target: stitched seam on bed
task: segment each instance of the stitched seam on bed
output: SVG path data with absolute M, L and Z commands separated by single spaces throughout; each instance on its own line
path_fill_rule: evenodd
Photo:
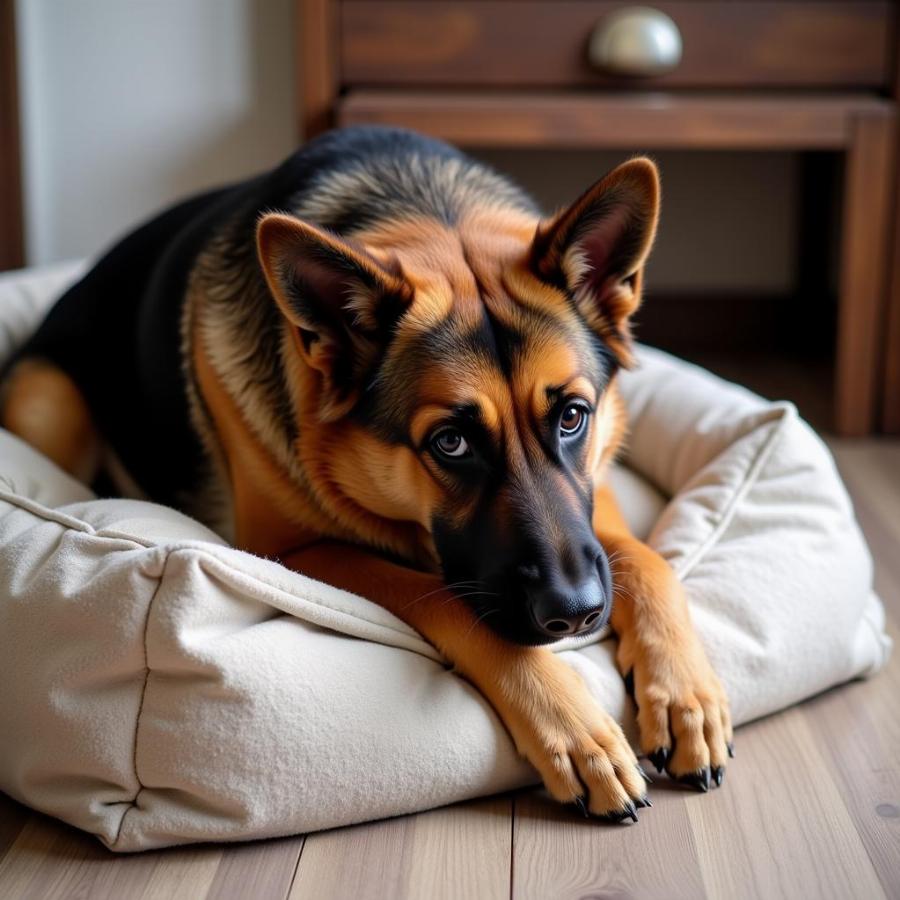
M 135 780 L 138 785 L 138 789 L 122 815 L 113 844 L 117 844 L 121 836 L 128 813 L 136 808 L 139 795 L 145 788 L 140 779 L 137 769 L 138 739 L 142 712 L 151 670 L 149 664 L 149 658 L 147 646 L 147 635 L 152 608 L 164 581 L 168 567 L 170 554 L 167 554 L 156 588 L 148 601 L 142 636 L 142 644 L 144 655 L 145 672 L 135 723 L 132 756 L 132 762 Z
M 257 574 L 251 574 L 236 566 L 219 558 L 217 554 L 200 546 L 201 541 L 191 542 L 190 547 L 144 542 L 132 536 L 115 533 L 105 534 L 84 521 L 60 514 L 36 501 L 0 490 L 0 499 L 41 519 L 105 540 L 126 542 L 142 548 L 153 549 L 161 548 L 173 552 L 183 549 L 187 549 L 204 555 L 213 560 L 219 565 L 237 573 L 242 578 L 257 582 L 272 590 L 276 590 L 291 596 L 297 596 L 288 589 Z M 395 627 L 371 620 L 354 612 L 339 608 L 310 597 L 302 597 L 303 601 L 347 615 L 374 626 L 387 628 L 405 636 L 411 637 Z M 237 549 L 227 546 L 219 548 L 227 551 Z M 328 584 L 309 579 L 317 583 Z
M 68 515 L 15 492 L 14 487 L 5 477 L 0 476 L 0 480 L 12 487 L 12 492 L 0 489 L 0 501 L 30 513 L 41 520 L 55 523 L 70 529 L 112 541 L 123 541 L 145 549 L 168 548 L 172 542 L 163 542 L 142 539 L 133 535 L 103 528 L 97 529 L 88 522 Z M 95 502 L 96 498 L 82 502 Z
M 416 636 L 430 647 L 432 646 L 414 629 L 412 635 L 392 625 L 375 621 L 365 617 L 356 612 L 346 610 L 329 604 L 319 599 L 307 596 L 302 597 L 258 574 L 250 574 L 237 567 L 221 559 L 214 553 L 204 548 L 191 546 L 190 550 L 206 557 L 218 566 L 236 574 L 239 578 L 259 583 L 267 589 L 298 598 L 302 601 L 349 617 L 379 629 L 385 629 L 397 634 L 408 640 L 415 640 Z M 274 607 L 286 614 L 296 618 L 300 617 L 279 607 Z M 331 589 L 336 589 L 326 583 L 310 579 L 317 584 L 323 584 Z M 257 602 L 267 602 L 256 597 L 252 597 Z M 316 623 L 311 623 L 323 628 L 329 626 L 320 626 Z M 404 645 L 403 649 L 412 649 Z
M 724 508 L 717 523 L 709 535 L 675 570 L 680 579 L 685 579 L 704 556 L 719 540 L 730 523 L 745 496 L 757 481 L 763 466 L 770 456 L 772 448 L 789 422 L 796 420 L 796 412 L 792 406 L 785 404 L 780 407 L 784 412 L 782 418 L 776 422 L 772 432 L 757 453 L 745 476 Z M 87 523 L 55 512 L 30 499 L 0 491 L 0 498 L 41 518 L 68 527 L 102 537 L 94 528 Z M 277 590 L 290 596 L 291 592 L 255 574 L 251 575 L 217 557 L 214 553 L 193 546 L 197 553 L 203 553 L 219 565 L 231 570 L 243 578 L 259 582 L 271 590 Z M 348 616 L 368 625 L 388 630 L 406 638 L 411 637 L 395 627 L 375 622 L 356 613 L 340 609 L 309 597 L 303 597 L 303 601 Z M 158 547 L 158 544 L 144 543 L 131 537 L 117 537 L 109 539 L 126 541 L 142 547 Z
M 151 542 L 143 542 L 131 536 L 115 534 L 103 534 L 88 523 L 76 518 L 60 514 L 36 501 L 0 490 L 0 499 L 41 519 L 81 533 L 87 534 L 101 540 L 122 541 L 144 549 L 164 549 L 171 553 L 185 548 L 207 556 L 218 564 L 238 574 L 241 578 L 258 582 L 270 590 L 276 590 L 291 596 L 298 596 L 286 588 L 255 574 L 248 573 L 233 564 L 220 559 L 216 554 L 199 546 L 199 541 L 188 547 L 168 546 Z M 408 639 L 415 639 L 414 635 L 409 635 L 394 626 L 372 620 L 351 611 L 336 607 L 311 597 L 302 597 L 302 601 L 348 616 L 368 625 L 389 630 Z M 232 550 L 236 548 L 222 546 L 222 550 Z M 254 597 L 257 602 L 266 602 Z M 412 649 L 404 645 L 403 649 Z
M 28 512 L 40 519 L 62 525 L 67 528 L 85 533 L 96 534 L 96 530 L 88 523 L 57 511 L 21 494 L 13 493 L 0 489 L 0 500 L 9 503 L 10 505 Z M 5 483 L 9 484 L 8 480 L 4 478 Z M 133 543 L 139 544 L 138 540 Z
M 774 446 L 780 438 L 787 425 L 797 420 L 797 414 L 794 406 L 786 404 L 782 406 L 784 414 L 776 423 L 771 433 L 757 452 L 745 475 L 720 514 L 718 521 L 712 531 L 674 571 L 679 579 L 685 579 L 711 548 L 717 544 L 732 521 L 739 507 L 751 489 L 758 482 L 762 469 L 770 457 Z
M 165 548 L 172 552 L 183 549 L 175 545 L 166 548 L 165 544 L 143 542 L 131 536 L 116 534 L 104 534 L 82 520 L 60 514 L 36 501 L 0 490 L 0 499 L 28 512 L 43 520 L 55 523 L 65 527 L 103 539 L 127 542 L 142 548 Z M 215 553 L 198 546 L 199 541 L 188 549 L 207 556 L 220 565 L 236 573 L 242 578 L 257 582 L 269 589 L 279 591 L 290 596 L 298 596 L 286 588 L 264 578 L 257 574 L 250 574 L 233 564 L 220 559 Z M 387 629 L 408 639 L 414 637 L 393 626 L 371 620 L 354 612 L 339 608 L 310 597 L 301 597 L 303 601 L 343 614 L 375 627 Z M 222 550 L 232 550 L 236 548 L 222 546 Z

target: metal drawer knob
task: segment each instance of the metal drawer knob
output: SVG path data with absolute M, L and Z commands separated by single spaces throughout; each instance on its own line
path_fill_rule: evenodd
M 628 76 L 650 76 L 662 74 L 676 67 L 682 58 L 682 39 L 677 25 L 668 15 L 654 8 L 641 6 L 631 6 L 615 11 L 598 23 L 591 36 L 588 51 L 590 61 L 592 65 L 609 73 Z

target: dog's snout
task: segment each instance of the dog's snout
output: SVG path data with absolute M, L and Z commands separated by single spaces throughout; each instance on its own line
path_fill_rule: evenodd
M 546 587 L 528 592 L 533 616 L 538 627 L 547 635 L 556 638 L 568 635 L 578 635 L 595 629 L 606 622 L 607 602 L 601 585 L 598 579 L 594 578 L 588 580 L 575 590 L 560 590 L 553 587 Z

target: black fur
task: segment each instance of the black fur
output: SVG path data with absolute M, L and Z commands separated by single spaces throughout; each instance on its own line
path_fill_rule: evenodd
M 271 295 L 256 253 L 256 229 L 262 213 L 289 212 L 352 243 L 355 233 L 378 222 L 429 216 L 452 226 L 468 206 L 494 205 L 538 214 L 531 200 L 514 185 L 448 145 L 399 129 L 357 128 L 329 133 L 311 142 L 270 173 L 181 203 L 134 232 L 105 256 L 84 279 L 66 293 L 19 355 L 46 357 L 71 375 L 84 393 L 101 433 L 148 497 L 203 517 L 211 503 L 200 500 L 211 464 L 191 418 L 191 396 L 201 403 L 181 330 L 187 298 L 196 291 L 216 329 L 217 349 L 228 354 L 229 390 L 240 408 L 263 407 L 273 434 L 266 434 L 285 468 L 297 464 L 294 449 L 296 426 L 282 353 L 283 315 Z M 448 466 L 441 477 L 458 508 L 469 504 L 465 525 L 448 513 L 431 522 L 446 581 L 473 580 L 483 585 L 483 594 L 466 598 L 495 630 L 522 644 L 553 640 L 534 618 L 535 610 L 564 609 L 587 592 L 608 611 L 611 600 L 608 563 L 591 529 L 591 495 L 580 442 L 559 443 L 560 396 L 548 421 L 539 425 L 538 441 L 512 466 L 507 448 L 496 446 L 471 408 L 459 408 L 454 417 L 476 451 L 467 462 Z M 513 326 L 495 321 L 485 304 L 482 322 L 463 326 L 453 316 L 404 346 L 403 354 L 389 353 L 394 326 L 404 309 L 404 298 L 384 295 L 368 335 L 352 334 L 346 311 L 332 301 L 346 294 L 327 279 L 350 279 L 373 291 L 383 288 L 371 271 L 341 252 L 314 241 L 310 257 L 287 274 L 287 301 L 307 326 L 300 335 L 309 350 L 319 327 L 346 337 L 347 353 L 339 354 L 332 380 L 347 397 L 360 383 L 366 386 L 351 414 L 387 441 L 408 443 L 415 393 L 411 389 L 426 366 L 471 364 L 510 379 L 521 354 L 546 331 L 560 327 L 549 314 L 522 307 Z M 615 370 L 615 357 L 586 325 L 565 335 L 579 350 L 586 374 L 602 393 Z
M 160 214 L 113 247 L 84 278 L 62 296 L 33 337 L 8 364 L 7 371 L 20 359 L 32 355 L 50 360 L 72 376 L 85 395 L 99 430 L 114 448 L 129 473 L 150 498 L 194 512 L 189 499 L 204 471 L 204 454 L 191 423 L 179 328 L 183 303 L 190 278 L 204 277 L 223 287 L 218 298 L 247 350 L 247 378 L 265 387 L 271 408 L 280 410 L 286 444 L 294 439 L 290 406 L 274 342 L 280 327 L 278 312 L 269 295 L 255 252 L 255 231 L 260 214 L 271 210 L 297 211 L 316 199 L 334 176 L 363 172 L 371 176 L 369 187 L 318 204 L 323 210 L 313 223 L 347 237 L 375 221 L 428 213 L 452 224 L 465 194 L 449 185 L 437 190 L 430 179 L 417 177 L 417 170 L 448 160 L 458 161 L 457 185 L 488 186 L 495 197 L 518 208 L 534 209 L 532 201 L 515 186 L 447 144 L 399 128 L 359 127 L 330 132 L 306 144 L 272 172 L 197 196 Z M 214 271 L 202 272 L 197 260 L 212 246 L 216 251 L 206 257 Z

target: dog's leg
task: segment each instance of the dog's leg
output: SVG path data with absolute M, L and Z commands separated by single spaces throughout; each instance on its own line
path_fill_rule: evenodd
M 659 769 L 702 790 L 708 790 L 711 778 L 721 784 L 733 737 L 727 697 L 703 650 L 691 622 L 685 592 L 668 563 L 630 533 L 609 487 L 604 485 L 594 494 L 594 530 L 610 557 L 616 594 L 610 622 L 618 637 L 617 665 L 633 691 L 638 710 L 641 749 Z
M 596 815 L 617 819 L 635 817 L 635 807 L 648 805 L 644 799 L 645 787 L 636 759 L 618 724 L 595 703 L 577 673 L 546 649 L 513 645 L 496 636 L 438 577 L 400 567 L 358 548 L 337 544 L 318 544 L 294 554 L 283 561 L 295 570 L 374 600 L 419 631 L 489 700 L 514 739 L 518 749 L 537 769 L 550 793 L 563 803 L 574 803 Z
M 79 388 L 64 371 L 51 363 L 40 359 L 24 359 L 14 367 L 0 394 L 2 426 L 20 437 L 52 460 L 64 470 L 83 482 L 90 483 L 97 474 L 100 458 L 100 442 L 87 404 Z

